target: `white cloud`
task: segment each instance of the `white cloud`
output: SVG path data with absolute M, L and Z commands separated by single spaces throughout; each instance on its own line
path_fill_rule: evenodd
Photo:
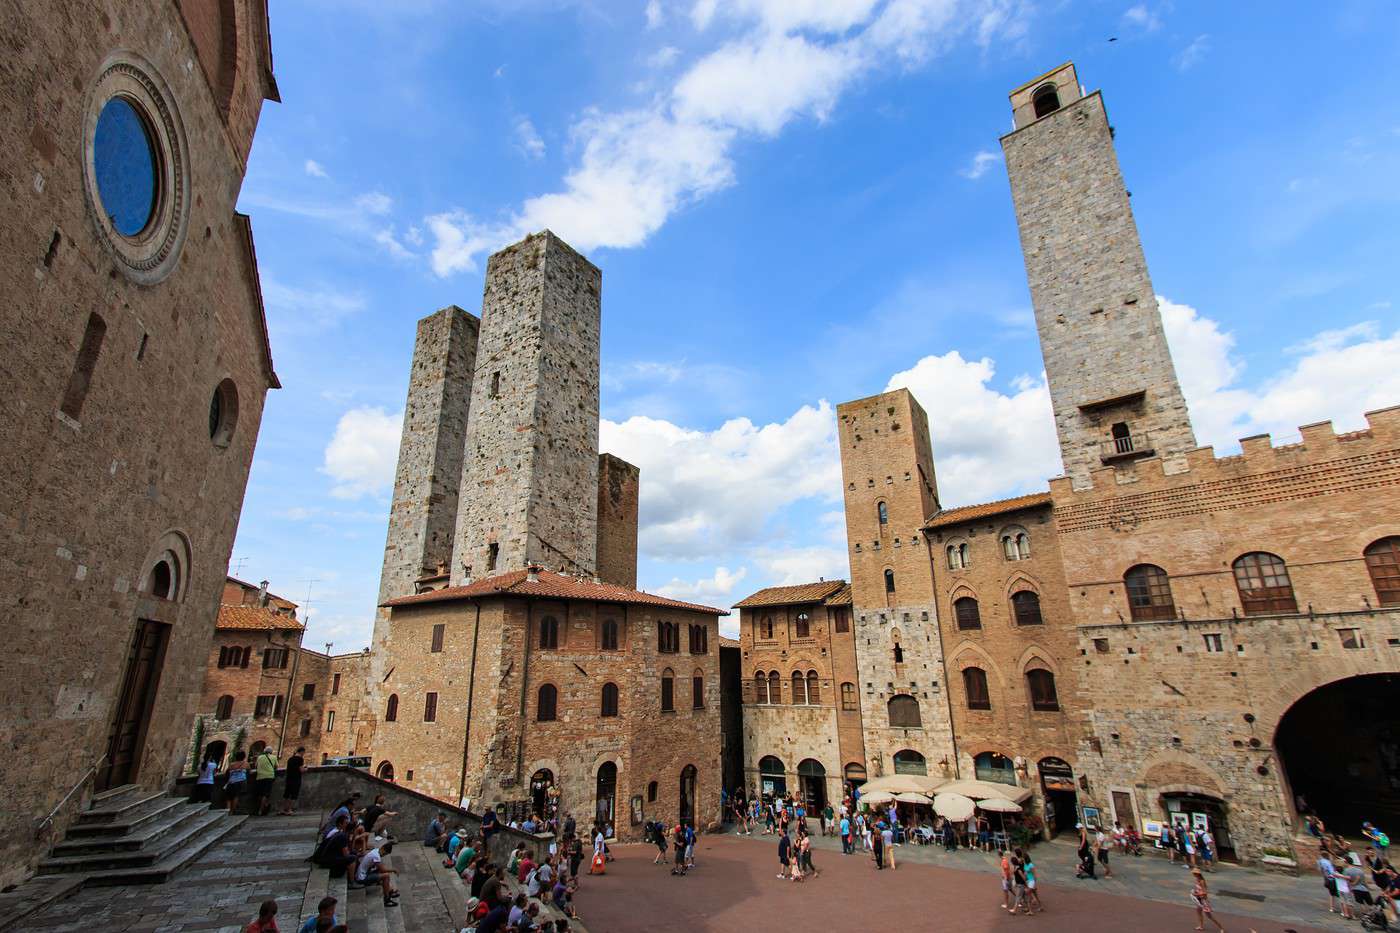
M 1186 71 L 1193 67 L 1203 59 L 1210 49 L 1210 35 L 1202 34 L 1195 37 L 1184 49 L 1175 56 L 1174 62 L 1179 71 Z
M 667 68 L 679 58 L 680 50 L 673 46 L 665 46 L 650 55 L 646 60 L 648 67 L 659 70 Z
M 735 594 L 735 588 L 748 574 L 747 568 L 741 567 L 732 572 L 726 566 L 718 566 L 711 576 L 691 581 L 676 577 L 656 589 L 657 594 L 680 600 L 720 608 L 728 608 L 740 597 Z
M 847 579 L 849 572 L 849 564 L 844 543 L 844 513 L 840 513 L 843 523 L 842 545 L 838 547 L 793 547 L 780 550 L 766 551 L 755 556 L 755 561 L 765 572 L 772 581 L 769 585 L 793 585 L 825 579 Z
M 400 259 L 412 258 L 415 254 L 403 245 L 397 234 L 394 224 L 379 231 L 374 236 L 375 242 L 382 246 L 394 257 Z
M 540 158 L 545 154 L 546 148 L 545 144 L 532 122 L 526 117 L 521 116 L 516 120 L 514 129 L 516 135 L 518 148 L 529 158 L 536 159 Z
M 323 166 L 316 161 L 311 159 L 307 159 L 304 164 L 304 170 L 307 175 L 314 177 L 325 179 L 329 177 Z
M 355 198 L 355 206 L 366 214 L 379 216 L 389 213 L 393 205 L 392 199 L 381 192 L 376 191 L 363 194 Z
M 362 293 L 325 286 L 307 288 L 288 285 L 276 279 L 268 278 L 262 282 L 262 292 L 268 313 L 269 324 L 275 332 L 290 333 L 318 332 L 338 324 L 345 319 L 362 311 L 367 307 L 367 300 Z
M 1024 376 L 1014 380 L 1009 395 L 991 386 L 996 367 L 992 359 L 965 360 L 957 350 L 938 356 L 926 356 L 909 369 L 892 375 L 885 391 L 906 386 L 928 413 L 940 501 L 945 508 L 1045 488 L 1047 478 L 1062 472 L 1048 389 L 1043 379 Z
M 1124 27 L 1145 32 L 1156 31 L 1162 24 L 1160 17 L 1144 3 L 1136 5 L 1126 10 L 1121 17 Z
M 718 18 L 737 27 L 645 106 L 621 111 L 589 110 L 570 131 L 580 153 L 576 166 L 564 177 L 561 190 L 530 198 L 502 220 L 486 220 L 457 209 L 438 212 L 424 222 L 435 238 L 431 264 L 440 277 L 477 268 L 478 254 L 547 227 L 581 250 L 639 246 L 677 210 L 735 182 L 730 150 L 741 133 L 772 137 L 798 118 L 825 119 L 858 77 L 896 65 L 912 67 L 961 34 L 972 33 L 982 45 L 1024 28 L 1025 17 L 1010 15 L 1022 6 L 1012 0 L 890 0 L 882 5 L 875 0 L 700 0 L 691 7 L 691 21 L 702 30 Z
M 647 29 L 656 29 L 661 25 L 664 19 L 664 12 L 659 0 L 647 0 L 644 11 Z
M 684 428 L 668 421 L 638 416 L 619 423 L 603 419 L 600 432 L 601 448 L 641 467 L 640 548 L 648 557 L 666 559 L 722 559 L 763 540 L 771 518 L 781 509 L 805 498 L 839 502 L 841 486 L 834 413 L 824 400 L 815 406 L 804 406 L 783 422 L 757 426 L 744 417 L 730 420 L 711 432 Z
M 973 180 L 979 179 L 992 167 L 1002 160 L 1001 154 L 988 150 L 983 150 L 976 153 L 966 167 L 959 170 L 959 174 L 968 179 Z
M 392 490 L 398 450 L 402 430 L 403 412 L 389 413 L 378 407 L 363 407 L 349 410 L 341 417 L 325 450 L 322 471 L 335 482 L 330 491 L 335 498 L 356 499 L 366 496 L 384 497 Z

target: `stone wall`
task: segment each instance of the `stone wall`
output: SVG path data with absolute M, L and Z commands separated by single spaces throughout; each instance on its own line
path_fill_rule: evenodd
M 1082 98 L 1072 65 L 1040 79 L 1058 85 L 1061 109 L 1037 119 L 1026 109 L 1033 89 L 1029 84 L 1011 95 L 1018 127 L 1002 141 L 1065 471 L 1078 486 L 1087 483 L 1089 471 L 1099 466 L 1114 423 L 1127 423 L 1137 450 L 1148 447 L 1175 464 L 1196 444 L 1167 344 L 1101 95 L 1097 92 Z
M 1 699 L 9 712 L 0 726 L 0 746 L 17 751 L 0 774 L 6 810 L 0 886 L 20 880 L 44 853 L 47 839 L 34 843 L 34 829 L 76 786 L 80 788 L 56 813 L 55 835 L 84 803 L 93 782 L 82 779 L 103 756 L 139 619 L 168 626 L 159 689 L 136 754 L 135 781 L 160 787 L 181 771 L 267 389 L 277 385 L 268 349 L 248 220 L 235 212 L 246 149 L 271 69 L 260 35 L 240 47 L 234 94 L 242 121 L 231 128 L 211 95 L 194 44 L 171 4 L 130 1 L 65 7 L 25 0 L 0 13 L 9 48 L 0 65 L 0 127 L 11 142 L 0 156 L 0 189 L 6 209 L 0 232 L 5 300 L 0 315 L 7 350 L 0 362 L 0 388 L 7 402 L 0 420 L 0 561 L 6 586 L 0 597 L 15 650 L 0 658 Z M 170 167 L 171 238 L 159 238 L 161 279 L 115 259 L 109 220 L 89 203 L 86 173 L 93 124 L 108 95 L 96 96 L 97 83 L 117 54 L 137 60 L 167 100 L 181 151 Z M 237 406 L 211 438 L 210 402 L 223 379 L 236 389 Z M 151 569 L 166 557 L 176 566 L 171 599 L 153 596 Z M 263 22 L 238 2 L 239 15 Z
M 599 456 L 597 546 L 597 574 L 603 581 L 635 589 L 637 584 L 639 481 L 639 468 L 611 454 L 604 453 Z
M 870 777 L 894 772 L 893 754 L 907 749 L 924 756 L 930 774 L 938 776 L 938 762 L 954 760 L 948 703 L 943 682 L 943 651 L 937 620 L 937 602 L 927 543 L 922 534 L 924 519 L 938 510 L 937 488 L 926 414 L 906 388 L 838 405 L 838 424 L 853 599 L 853 625 L 864 750 Z M 912 695 L 920 705 L 921 728 L 890 727 L 887 704 L 894 695 Z M 880 522 L 880 504 L 884 504 L 886 521 Z M 887 571 L 893 574 L 893 590 L 889 587 Z
M 488 263 L 454 547 L 453 583 L 526 567 L 529 563 L 593 574 L 596 556 L 598 477 L 600 271 L 547 230 L 493 254 Z

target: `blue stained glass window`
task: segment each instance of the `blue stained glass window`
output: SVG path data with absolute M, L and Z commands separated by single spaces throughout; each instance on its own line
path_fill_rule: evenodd
M 149 133 L 144 120 L 130 102 L 120 97 L 114 97 L 104 106 L 97 123 L 94 141 L 94 162 L 98 192 L 104 210 L 117 231 L 125 236 L 136 236 L 147 226 L 155 207 L 156 191 L 156 159 Z

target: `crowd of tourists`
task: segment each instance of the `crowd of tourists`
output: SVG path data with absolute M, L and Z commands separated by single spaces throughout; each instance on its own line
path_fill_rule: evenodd
M 1340 914 L 1344 919 L 1361 920 L 1369 929 L 1390 929 L 1397 921 L 1397 905 L 1400 901 L 1400 873 L 1390 861 L 1388 836 L 1368 821 L 1362 824 L 1362 835 L 1368 843 L 1363 854 L 1358 854 L 1356 847 L 1339 835 L 1327 831 L 1325 825 L 1314 815 L 1308 815 L 1308 831 L 1317 839 L 1319 848 L 1317 867 L 1327 893 L 1329 911 Z
M 265 816 L 271 812 L 273 787 L 279 770 L 277 754 L 268 746 L 257 751 L 250 764 L 247 752 L 237 749 L 230 757 L 223 771 L 219 771 L 221 753 L 207 753 L 197 770 L 196 782 L 191 799 L 195 802 L 211 803 L 218 778 L 223 777 L 224 805 L 231 814 L 236 813 L 245 795 L 250 799 L 248 810 L 249 815 Z M 294 814 L 300 793 L 305 762 L 304 747 L 299 747 L 286 761 L 280 815 L 289 816 Z

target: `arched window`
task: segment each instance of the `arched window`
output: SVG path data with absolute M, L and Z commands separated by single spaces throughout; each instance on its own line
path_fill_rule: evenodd
M 537 722 L 543 722 L 556 721 L 558 692 L 554 685 L 545 683 L 538 689 L 537 710 Z
M 800 671 L 793 671 L 791 676 L 792 690 L 790 703 L 793 705 L 804 705 L 806 701 L 805 675 Z
M 558 621 L 552 616 L 545 616 L 540 620 L 539 633 L 539 647 L 543 649 L 556 649 L 558 645 Z
M 963 596 L 954 601 L 954 612 L 959 630 L 976 630 L 981 628 L 980 615 L 977 599 L 969 596 Z
M 617 765 L 613 762 L 609 761 L 603 763 L 598 769 L 595 788 L 595 819 L 602 825 L 611 825 L 615 817 L 615 806 L 617 775 Z
M 982 668 L 970 667 L 963 670 L 962 673 L 968 708 L 972 710 L 990 710 L 991 706 L 986 673 Z
M 890 727 L 913 728 L 921 728 L 921 713 L 918 701 L 914 696 L 900 694 L 893 697 L 886 703 Z
M 656 802 L 658 790 L 658 782 L 652 780 L 648 785 L 647 796 L 648 802 Z
M 689 625 L 690 649 L 690 653 L 695 654 L 708 654 L 708 629 L 706 625 L 702 624 Z
M 774 637 L 773 626 L 773 621 L 771 616 L 764 616 L 760 623 L 760 638 L 771 641 Z
M 770 672 L 768 676 L 768 688 L 769 698 L 768 702 L 772 704 L 781 704 L 781 678 L 776 670 Z
M 705 707 L 705 689 L 703 671 L 697 668 L 692 675 L 692 709 L 701 709 Z
M 1278 556 L 1265 552 L 1251 552 L 1236 559 L 1233 565 L 1244 613 L 1248 615 L 1279 613 L 1293 613 L 1297 611 L 1297 604 L 1285 562 Z
M 397 694 L 391 694 L 387 700 L 385 718 L 385 722 L 396 722 L 399 703 L 399 699 Z
M 945 551 L 948 569 L 953 570 L 962 569 L 961 557 L 958 547 L 954 545 L 948 545 Z
M 1164 570 L 1156 565 L 1142 564 L 1130 568 L 1124 576 L 1125 590 L 1129 602 L 1131 618 L 1135 621 L 1171 620 L 1175 618 L 1175 609 L 1168 576 Z
M 984 752 L 974 757 L 975 776 L 977 780 L 1013 785 L 1017 784 L 1013 760 L 994 752 Z
M 906 749 L 895 753 L 893 757 L 894 761 L 894 769 L 896 774 L 927 775 L 926 759 L 923 755 L 913 750 Z
M 765 675 L 761 670 L 754 674 L 755 680 L 755 703 L 760 704 L 767 704 L 769 701 L 768 694 L 767 679 Z
M 1057 695 L 1053 673 L 1044 669 L 1033 669 L 1026 672 L 1032 709 L 1038 711 L 1058 711 L 1060 708 Z
M 1383 607 L 1400 607 L 1400 537 L 1393 536 L 1378 540 L 1367 547 L 1364 553 L 1368 570 L 1377 594 L 1379 604 Z
M 962 569 L 970 567 L 970 552 L 968 543 L 960 543 L 957 548 L 959 556 L 959 565 Z
M 1002 530 L 1000 540 L 1004 558 L 1009 561 L 1018 561 L 1030 558 L 1029 536 L 1025 529 L 1019 526 L 1010 526 Z
M 841 697 L 841 707 L 843 711 L 856 711 L 858 708 L 854 682 L 843 682 L 840 687 Z
M 808 670 L 806 678 L 807 692 L 807 703 L 810 705 L 820 705 L 820 689 L 818 673 L 814 670 Z
M 613 619 L 605 619 L 602 624 L 601 637 L 601 644 L 602 650 L 618 650 L 619 646 L 619 630 L 617 621 Z
M 877 504 L 877 513 L 879 524 L 884 525 L 888 524 L 888 511 L 886 502 L 880 500 Z
M 1046 84 L 1037 89 L 1033 95 L 1033 105 L 1035 116 L 1041 118 L 1061 108 L 1056 86 L 1052 84 Z
M 671 668 L 667 668 L 662 671 L 661 686 L 661 710 L 664 712 L 670 712 L 674 711 L 674 673 Z
M 782 794 L 786 791 L 785 766 L 781 760 L 775 756 L 769 755 L 761 758 L 758 765 L 760 776 L 760 792 L 767 794 Z
M 1023 626 L 1044 624 L 1041 613 L 1039 596 L 1031 591 L 1021 591 L 1014 594 L 1011 599 L 1014 617 L 1017 625 Z
M 804 639 L 810 637 L 810 625 L 808 613 L 803 612 L 799 612 L 796 617 L 795 622 L 795 637 Z
M 616 683 L 608 682 L 603 685 L 601 699 L 601 709 L 600 716 L 605 717 L 617 717 L 619 713 L 619 692 Z
M 150 579 L 150 591 L 152 596 L 163 599 L 170 599 L 174 591 L 174 578 L 173 571 L 169 562 L 163 559 L 156 562 L 152 567 Z
M 888 594 L 893 594 L 895 591 L 895 575 L 893 569 L 887 569 L 884 571 L 885 591 Z
M 233 709 L 234 699 L 231 695 L 224 695 L 219 698 L 216 705 L 215 720 L 226 720 L 231 718 Z
M 679 623 L 666 622 L 658 622 L 658 652 L 663 653 L 679 653 Z

